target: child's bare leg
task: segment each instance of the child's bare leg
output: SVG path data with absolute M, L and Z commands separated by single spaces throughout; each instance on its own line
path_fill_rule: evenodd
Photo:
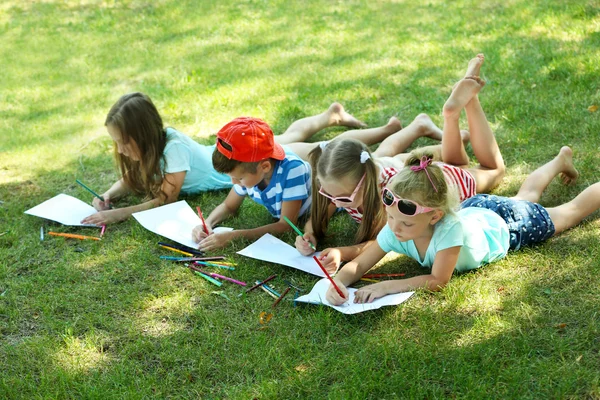
M 374 153 L 375 156 L 380 157 L 393 157 L 402 153 L 416 140 L 421 137 L 428 137 L 437 140 L 442 140 L 442 131 L 433 122 L 427 114 L 419 114 L 409 125 L 396 133 L 388 137 L 382 142 Z
M 537 169 L 526 178 L 516 196 L 512 198 L 538 203 L 543 192 L 554 178 L 560 174 L 562 179 L 565 184 L 569 184 L 574 183 L 577 179 L 579 174 L 573 165 L 572 154 L 572 150 L 567 146 L 563 146 L 557 156 L 547 163 Z
M 399 133 L 403 131 L 401 123 L 396 117 L 392 117 L 386 125 L 380 127 L 345 131 L 332 140 L 349 139 L 355 139 L 369 145 L 377 143 L 391 135 L 397 132 Z M 308 160 L 308 153 L 322 142 L 307 143 L 303 142 L 295 142 L 286 144 L 294 153 L 304 160 Z
M 554 208 L 546 208 L 555 226 L 556 232 L 553 234 L 556 235 L 579 224 L 583 219 L 600 208 L 600 182 L 592 185 L 579 194 L 576 198 L 569 202 Z
M 326 111 L 320 114 L 309 117 L 303 118 L 292 123 L 288 129 L 283 134 L 275 136 L 276 143 L 285 145 L 296 142 L 304 142 L 316 133 L 325 128 L 335 126 L 344 126 L 352 128 L 361 128 L 366 126 L 364 123 L 345 111 L 342 105 L 338 103 L 333 103 Z
M 459 125 L 459 120 L 461 111 L 475 97 L 483 85 L 483 83 L 478 77 L 469 77 L 461 80 L 455 87 L 443 107 L 444 125 L 444 132 L 442 142 L 442 160 L 447 163 L 458 166 L 466 166 L 470 162 L 464 146 Z M 471 141 L 473 141 L 474 134 L 470 128 Z
M 471 139 L 471 144 L 473 152 L 479 163 L 477 167 L 468 169 L 473 175 L 477 183 L 476 189 L 478 193 L 484 193 L 489 191 L 500 183 L 504 176 L 505 172 L 505 165 L 499 147 L 477 96 L 476 96 L 465 106 Z

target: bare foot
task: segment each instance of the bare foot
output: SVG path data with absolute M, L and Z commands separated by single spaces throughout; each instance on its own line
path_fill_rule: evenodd
M 331 125 L 337 125 L 344 126 L 352 128 L 363 128 L 367 126 L 366 124 L 345 111 L 343 106 L 338 103 L 332 103 L 328 110 Z
M 474 58 L 469 61 L 467 69 L 465 76 L 465 78 L 471 76 L 479 76 L 480 74 L 480 68 L 484 61 L 484 55 L 481 53 Z
M 422 114 L 417 115 L 411 124 L 416 124 L 419 137 L 428 137 L 435 140 L 442 141 L 442 131 L 436 126 L 428 115 L 424 113 L 420 113 Z
M 572 149 L 567 146 L 563 146 L 560 150 L 559 154 L 555 157 L 560 161 L 562 167 L 562 171 L 559 175 L 565 185 L 570 185 L 575 183 L 578 177 L 579 173 L 575 168 L 573 163 L 572 154 Z
M 394 116 L 389 119 L 389 120 L 385 127 L 389 132 L 394 133 L 398 132 L 398 131 L 402 130 L 402 125 L 401 121 L 396 117 Z
M 485 84 L 485 81 L 475 76 L 470 76 L 460 80 L 453 90 L 450 96 L 443 107 L 443 114 L 444 118 L 451 118 L 458 119 L 462 110 L 471 99 L 478 94 L 478 93 Z

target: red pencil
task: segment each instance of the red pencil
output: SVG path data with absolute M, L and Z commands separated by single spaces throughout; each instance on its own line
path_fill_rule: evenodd
M 205 218 L 204 220 L 203 214 L 199 206 L 197 206 L 197 211 L 198 215 L 200 218 L 203 224 L 203 229 L 208 236 L 209 234 L 209 233 L 208 229 L 206 225 Z
M 340 296 L 344 299 L 345 299 L 345 297 L 338 286 L 337 285 L 333 280 L 327 271 L 320 262 L 316 256 L 313 256 L 314 261 L 315 260 L 331 283 L 334 287 Z

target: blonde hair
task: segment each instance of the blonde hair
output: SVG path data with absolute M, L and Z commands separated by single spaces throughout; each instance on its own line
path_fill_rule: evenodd
M 380 192 L 377 166 L 374 162 L 370 152 L 366 145 L 353 139 L 334 140 L 327 145 L 324 150 L 320 146 L 316 146 L 309 154 L 309 159 L 312 169 L 312 196 L 311 221 L 314 234 L 319 239 L 323 237 L 328 227 L 329 220 L 328 215 L 328 207 L 331 201 L 319 193 L 320 184 L 317 176 L 335 180 L 347 178 L 358 184 L 364 174 L 365 176 L 363 183 L 363 218 L 355 237 L 355 242 L 360 243 L 373 239 L 385 224 L 385 213 L 380 198 Z M 360 158 L 365 151 L 369 156 L 363 163 Z
M 127 144 L 130 140 L 134 140 L 140 150 L 140 161 L 134 161 L 127 157 L 120 154 L 115 143 L 114 154 L 125 184 L 135 193 L 165 199 L 166 195 L 161 188 L 164 177 L 161 167 L 161 161 L 166 164 L 163 153 L 166 145 L 166 132 L 163 126 L 163 122 L 155 106 L 149 97 L 142 93 L 137 92 L 124 95 L 112 106 L 106 117 L 105 126 L 111 125 L 118 128 L 122 136 L 123 143 Z
M 430 161 L 433 154 L 417 149 L 411 152 L 409 158 L 405 162 L 405 167 L 396 174 L 390 181 L 387 186 L 398 197 L 414 201 L 423 206 L 442 210 L 446 215 L 450 214 L 454 214 L 459 205 L 459 195 L 456 187 L 447 184 L 443 170 L 440 166 L 429 162 L 425 170 L 413 171 L 410 167 L 417 167 L 421 165 L 421 161 L 424 157 Z

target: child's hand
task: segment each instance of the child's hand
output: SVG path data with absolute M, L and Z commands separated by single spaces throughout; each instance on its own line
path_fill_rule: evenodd
M 204 239 L 214 233 L 213 232 L 212 229 L 207 225 L 206 224 L 207 231 L 208 229 L 208 234 L 205 232 L 204 225 L 198 225 L 193 229 L 192 234 L 192 239 L 197 243 L 201 242 Z
M 103 194 L 102 197 L 104 198 L 104 202 L 96 197 L 95 196 L 92 202 L 92 205 L 96 210 L 101 211 L 107 210 L 111 209 L 110 200 L 110 198 L 108 194 Z
M 346 288 L 343 284 L 336 280 L 334 280 L 341 292 L 344 294 L 344 298 L 341 297 L 333 285 L 330 286 L 326 293 L 326 300 L 333 305 L 338 306 L 344 303 L 348 300 L 349 296 L 348 290 Z
M 199 244 L 198 248 L 203 251 L 208 251 L 223 247 L 229 243 L 233 238 L 232 232 L 213 233 L 202 240 Z
M 315 250 L 311 248 L 309 243 L 311 243 L 316 247 L 317 241 L 313 234 L 305 233 L 304 236 L 297 236 L 295 242 L 295 247 L 302 255 L 307 256 L 313 254 Z
M 336 272 L 339 268 L 341 264 L 341 253 L 339 249 L 335 248 L 327 248 L 320 253 L 319 259 L 327 271 L 328 273 L 332 274 Z
M 388 294 L 385 289 L 384 282 L 380 282 L 372 285 L 365 286 L 355 292 L 354 303 L 372 303 L 376 299 L 380 298 Z
M 80 222 L 83 224 L 91 224 L 99 226 L 103 225 L 107 225 L 113 223 L 118 222 L 126 218 L 128 215 L 124 215 L 121 209 L 112 210 L 100 211 L 85 218 Z

